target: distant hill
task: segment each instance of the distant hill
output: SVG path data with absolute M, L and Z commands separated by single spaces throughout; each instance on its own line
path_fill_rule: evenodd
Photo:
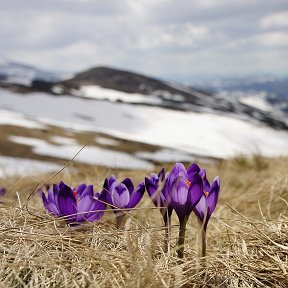
M 168 82 L 148 76 L 142 75 L 136 72 L 126 71 L 110 67 L 95 67 L 75 74 L 68 79 L 61 79 L 52 73 L 43 71 L 34 67 L 10 62 L 0 64 L 0 86 L 22 93 L 27 93 L 35 91 L 42 91 L 56 96 L 67 95 L 78 97 L 101 100 L 124 102 L 162 107 L 164 108 L 184 111 L 216 113 L 217 114 L 228 114 L 231 116 L 263 123 L 274 128 L 288 130 L 287 121 L 271 111 L 263 109 L 239 98 L 222 95 L 205 92 L 207 87 L 196 88 L 177 83 Z
M 278 111 L 283 113 L 285 117 L 288 117 L 288 77 L 259 76 L 255 76 L 253 77 L 246 77 L 226 79 L 219 79 L 200 83 L 195 85 L 200 89 L 207 89 L 211 93 L 221 95 L 223 96 L 225 94 L 231 98 L 237 99 L 243 102 L 254 104 L 251 101 L 253 98 L 256 106 L 258 104 L 256 102 L 264 104 L 265 102 L 265 107 L 270 106 L 271 110 Z
M 40 81 L 52 83 L 59 81 L 59 77 L 53 73 L 45 71 L 29 65 L 3 60 L 0 60 L 0 84 L 24 86 L 27 87 L 33 87 L 33 81 Z
M 104 88 L 112 89 L 129 93 L 140 93 L 146 95 L 150 95 L 158 91 L 160 94 L 160 91 L 168 91 L 172 94 L 176 94 L 179 93 L 179 89 L 172 87 L 171 84 L 167 83 L 164 81 L 137 73 L 122 70 L 109 67 L 96 67 L 90 69 L 83 72 L 77 73 L 73 78 L 63 81 L 62 84 L 67 87 L 78 88 L 84 85 L 98 85 Z M 191 87 L 191 91 L 181 91 L 181 94 L 186 94 L 190 96 L 193 90 Z M 207 95 L 207 93 L 204 93 L 203 96 Z M 189 87 L 185 87 L 186 89 Z

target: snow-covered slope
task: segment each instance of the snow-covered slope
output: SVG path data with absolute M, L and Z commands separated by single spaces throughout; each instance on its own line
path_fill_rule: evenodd
M 53 125 L 77 131 L 98 132 L 113 136 L 114 144 L 109 146 L 111 139 L 88 146 L 77 158 L 82 162 L 122 168 L 150 169 L 153 161 L 188 161 L 194 157 L 212 158 L 225 158 L 241 154 L 260 154 L 268 156 L 288 155 L 288 121 L 279 111 L 274 109 L 274 104 L 267 98 L 267 94 L 261 92 L 247 95 L 245 91 L 223 91 L 213 95 L 181 84 L 162 81 L 135 73 L 104 67 L 93 68 L 75 75 L 67 79 L 50 83 L 50 76 L 33 67 L 10 63 L 0 63 L 0 83 L 11 83 L 0 89 L 0 125 L 12 125 L 41 130 L 49 129 L 46 125 Z M 8 141 L 30 146 L 35 155 L 48 156 L 69 159 L 81 148 L 80 144 L 70 142 L 55 144 L 31 137 L 21 138 L 8 137 Z M 131 152 L 117 144 L 118 140 L 126 143 L 123 139 L 131 141 L 149 144 L 149 152 L 135 149 Z M 17 82 L 14 87 L 12 81 Z M 20 84 L 25 85 L 24 89 Z
M 114 101 L 155 106 L 181 111 L 185 111 L 218 114 L 236 117 L 250 121 L 260 122 L 277 129 L 284 129 L 288 130 L 288 124 L 282 113 L 274 113 L 273 106 L 266 96 L 258 100 L 254 97 L 259 94 L 255 93 L 248 98 L 240 96 L 236 97 L 232 97 L 232 92 L 226 93 L 220 93 L 216 96 L 200 90 L 177 83 L 168 82 L 158 79 L 133 72 L 121 70 L 109 67 L 97 67 L 72 75 L 68 78 L 57 81 L 54 75 L 26 65 L 8 62 L 5 62 L 0 65 L 0 85 L 10 83 L 7 88 L 11 89 L 11 83 L 15 83 L 14 91 L 29 93 L 30 92 L 40 91 L 59 96 L 64 95 L 110 101 Z M 283 110 L 286 110 L 287 101 L 276 104 Z M 19 86 L 19 84 L 26 86 Z
M 54 97 L 44 93 L 23 96 L 6 90 L 0 90 L 0 111 L 8 107 L 13 111 L 43 124 L 51 124 L 79 130 L 104 132 L 122 138 L 157 145 L 196 155 L 210 156 L 224 158 L 241 154 L 252 154 L 259 153 L 266 156 L 288 155 L 288 132 L 272 129 L 266 125 L 230 117 L 227 115 L 213 114 L 206 112 L 199 113 L 195 112 L 185 112 L 140 105 L 122 104 L 96 100 L 87 100 L 71 96 Z

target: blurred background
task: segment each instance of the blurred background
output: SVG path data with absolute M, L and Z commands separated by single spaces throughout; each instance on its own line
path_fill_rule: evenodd
M 122 169 L 153 169 L 155 165 L 170 162 L 212 161 L 242 155 L 259 155 L 272 157 L 288 155 L 288 2 L 284 0 L 224 0 L 173 1 L 169 0 L 121 0 L 115 1 L 81 0 L 25 0 L 1 1 L 0 16 L 0 177 L 17 173 L 47 172 L 59 169 L 85 145 L 73 161 L 77 163 Z

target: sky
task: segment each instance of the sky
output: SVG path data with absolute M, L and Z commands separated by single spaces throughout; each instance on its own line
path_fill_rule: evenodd
M 74 72 L 101 65 L 110 66 L 154 76 L 165 79 L 187 82 L 212 77 L 229 77 L 253 75 L 267 75 L 288 76 L 288 0 L 282 0 L 87 0 L 0 0 L 0 58 L 30 64 L 46 70 L 64 72 Z

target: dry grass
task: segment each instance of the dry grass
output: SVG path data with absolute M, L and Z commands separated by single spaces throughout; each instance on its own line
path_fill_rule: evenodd
M 175 249 L 178 224 L 174 214 L 170 243 L 170 251 L 166 254 L 162 251 L 164 233 L 160 215 L 146 195 L 139 209 L 132 211 L 127 215 L 125 227 L 121 230 L 114 229 L 114 213 L 108 210 L 100 222 L 76 227 L 68 227 L 60 220 L 49 217 L 43 210 L 41 202 L 36 194 L 27 204 L 26 198 L 45 177 L 27 178 L 17 182 L 14 178 L 6 179 L 4 184 L 11 189 L 0 208 L 1 213 L 0 240 L 0 287 L 221 287 L 288 287 L 288 169 L 288 158 L 267 159 L 256 157 L 249 159 L 239 157 L 232 160 L 207 165 L 209 179 L 220 174 L 222 186 L 219 204 L 208 226 L 208 242 L 206 263 L 198 263 L 196 242 L 197 228 L 194 214 L 191 216 L 188 225 L 185 258 L 180 261 L 176 256 Z M 67 183 L 74 185 L 80 182 L 86 182 L 101 186 L 103 177 L 113 173 L 121 178 L 128 174 L 136 181 L 141 181 L 148 171 L 112 171 L 105 169 L 88 169 L 75 167 L 52 179 L 51 183 L 64 179 Z

